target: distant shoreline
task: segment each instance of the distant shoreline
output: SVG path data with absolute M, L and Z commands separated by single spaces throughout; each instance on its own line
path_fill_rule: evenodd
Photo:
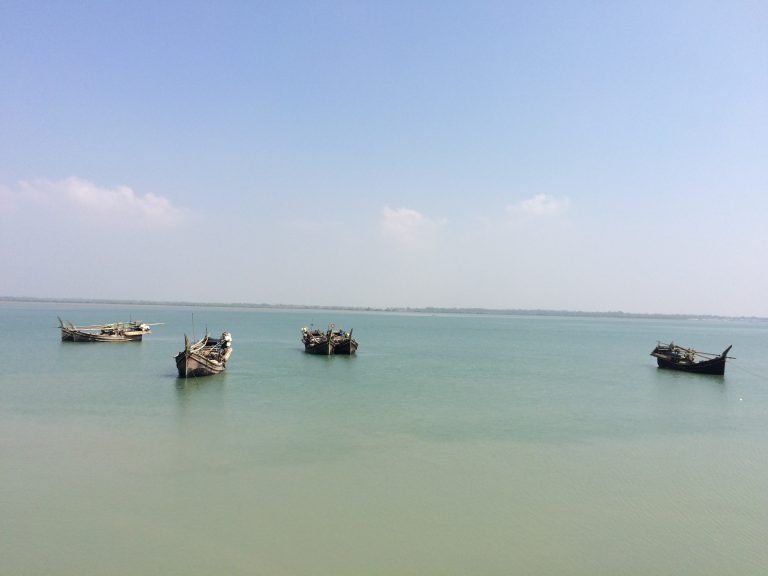
M 222 308 L 240 308 L 284 310 L 315 310 L 394 313 L 475 315 L 579 317 L 641 319 L 706 320 L 731 320 L 768 321 L 768 318 L 753 316 L 732 316 L 697 314 L 630 313 L 621 311 L 607 311 L 603 312 L 538 309 L 497 309 L 475 308 L 421 307 L 385 307 L 339 306 L 251 303 L 236 303 L 136 300 L 69 298 L 45 298 L 0 296 L 0 302 L 116 305 L 149 306 L 211 307 Z

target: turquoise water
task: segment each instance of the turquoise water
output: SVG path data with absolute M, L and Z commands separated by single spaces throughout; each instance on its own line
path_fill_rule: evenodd
M 3 368 L 0 384 L 0 572 L 13 575 L 258 574 L 272 575 L 763 574 L 768 564 L 768 322 L 636 320 L 558 317 L 444 316 L 369 313 L 0 303 Z M 192 329 L 192 310 L 198 337 L 206 324 L 214 335 L 228 329 L 234 336 L 234 352 L 226 374 L 206 379 L 178 381 L 173 358 Z M 734 344 L 725 377 L 706 377 L 657 370 L 649 353 L 659 338 L 714 352 Z M 132 319 L 165 323 L 139 344 L 76 344 L 59 342 L 56 315 L 80 324 Z M 303 325 L 325 326 L 330 321 L 353 330 L 360 346 L 357 358 L 305 356 L 298 334 Z

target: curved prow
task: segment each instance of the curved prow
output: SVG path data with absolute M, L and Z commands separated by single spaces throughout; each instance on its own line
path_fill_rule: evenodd
M 732 346 L 731 344 L 721 355 L 721 358 L 726 358 L 729 351 L 731 350 Z

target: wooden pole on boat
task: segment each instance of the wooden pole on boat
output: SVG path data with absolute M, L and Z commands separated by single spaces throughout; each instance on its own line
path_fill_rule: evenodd
M 188 378 L 188 362 L 189 344 L 189 340 L 186 334 L 185 335 L 185 345 L 184 356 L 185 374 L 185 378 Z M 193 337 L 194 339 L 194 334 Z

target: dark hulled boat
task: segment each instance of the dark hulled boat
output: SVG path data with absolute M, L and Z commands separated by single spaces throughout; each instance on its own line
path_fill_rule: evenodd
M 142 341 L 143 336 L 151 332 L 150 324 L 137 321 L 119 322 L 107 324 L 84 326 L 76 326 L 69 322 L 65 323 L 62 319 L 58 318 L 60 326 L 62 341 L 79 342 L 137 342 Z
M 325 332 L 315 329 L 311 330 L 305 326 L 302 330 L 302 335 L 301 340 L 304 344 L 306 353 L 317 355 L 329 355 L 333 354 L 333 348 L 331 338 L 332 329 L 331 327 Z
M 232 353 L 232 338 L 230 332 L 224 332 L 220 338 L 214 338 L 207 335 L 197 342 L 191 343 L 185 334 L 185 349 L 177 354 L 175 358 L 179 377 L 184 378 L 208 376 L 224 372 L 226 364 Z
M 701 374 L 720 375 L 724 374 L 727 355 L 733 346 L 728 347 L 720 354 L 715 354 L 699 352 L 691 348 L 683 348 L 673 343 L 665 344 L 659 342 L 651 353 L 657 360 L 658 368 L 670 369 Z
M 303 328 L 301 340 L 304 344 L 306 353 L 318 355 L 350 355 L 355 354 L 359 344 L 352 338 L 352 330 L 347 333 L 342 330 L 336 330 L 334 324 L 330 324 L 327 331 L 324 332 L 318 329 Z
M 355 354 L 359 344 L 352 337 L 352 329 L 347 334 L 341 330 L 331 333 L 331 341 L 333 349 L 333 354 L 342 355 L 350 355 Z

